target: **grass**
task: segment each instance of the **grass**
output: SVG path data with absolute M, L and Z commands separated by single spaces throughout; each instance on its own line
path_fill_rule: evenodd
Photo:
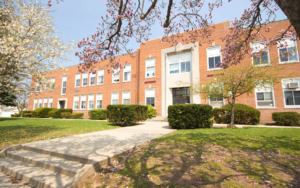
M 82 184 L 81 187 L 160 187 L 164 188 L 181 187 L 300 187 L 300 129 L 260 128 L 245 128 L 243 129 L 210 129 L 180 130 L 154 140 L 147 144 L 135 148 L 119 157 L 118 159 L 91 176 L 86 180 L 86 184 Z
M 18 144 L 31 142 L 35 141 L 55 138 L 68 136 L 72 135 L 88 133 L 92 132 L 118 128 L 118 126 L 109 125 L 108 122 L 104 121 L 78 120 L 49 119 L 22 118 L 0 118 L 0 150 L 2 150 L 8 146 Z

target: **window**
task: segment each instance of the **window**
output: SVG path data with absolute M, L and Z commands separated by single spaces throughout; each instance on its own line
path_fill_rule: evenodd
M 282 85 L 284 97 L 284 103 L 286 108 L 300 108 L 300 78 L 293 78 L 291 79 L 283 79 L 282 81 Z
M 82 79 L 82 86 L 87 86 L 88 80 L 88 74 L 86 71 L 84 74 L 83 72 Z
M 285 99 L 285 104 L 288 106 L 293 106 L 300 105 L 300 91 L 284 91 Z
M 122 104 L 130 104 L 130 91 L 123 91 L 122 94 L 122 100 L 123 98 Z
M 186 53 L 182 53 L 172 54 L 168 55 L 169 69 L 169 73 L 171 74 L 175 74 L 189 72 L 191 71 L 191 52 L 184 52 Z
M 102 109 L 102 99 L 103 95 L 101 94 L 97 94 L 96 97 L 96 108 L 98 109 Z
M 34 110 L 38 108 L 37 107 L 38 99 L 34 99 L 34 107 L 33 108 Z
M 218 47 L 213 47 L 207 48 L 208 64 L 208 69 L 211 70 L 216 69 L 220 69 L 221 67 L 221 46 L 216 46 Z
M 260 88 L 255 88 L 256 100 L 256 105 L 258 108 L 262 108 L 275 107 L 274 98 L 273 88 L 271 87 L 264 88 L 262 87 Z
M 52 108 L 53 106 L 53 98 L 49 98 L 48 108 Z
M 224 101 L 222 96 L 218 97 L 210 97 L 209 100 L 209 104 L 214 108 L 219 108 L 223 106 L 224 105 Z
M 95 79 L 96 73 L 95 75 L 92 71 L 90 74 L 90 86 L 96 85 L 95 84 Z
M 111 104 L 115 105 L 113 104 L 119 104 L 118 100 L 119 98 L 119 92 L 114 92 L 112 93 L 112 97 L 111 101 L 112 99 Z
M 98 69 L 98 79 L 97 83 L 98 85 L 102 85 L 104 82 L 104 69 L 100 69 L 99 71 Z
M 40 90 L 39 84 L 37 79 L 36 84 L 36 91 L 39 92 Z
M 47 103 L 48 99 L 46 98 L 44 98 L 44 103 L 43 107 L 46 108 L 47 107 Z
M 151 59 L 146 59 L 146 78 L 155 77 L 155 58 L 149 58 Z
M 55 78 L 51 78 L 51 82 L 50 87 L 51 90 L 54 90 L 55 84 Z
M 77 73 L 75 76 L 75 87 L 80 87 L 80 85 L 81 73 Z
M 87 109 L 86 108 L 86 95 L 81 95 L 81 105 L 80 109 L 83 110 Z
M 279 54 L 279 59 L 280 63 L 284 63 L 291 62 L 299 61 L 297 45 L 296 41 L 295 41 L 290 37 L 286 37 L 283 43 L 282 41 L 280 45 L 278 42 Z
M 119 83 L 120 72 L 120 68 L 116 69 L 113 70 L 112 79 L 112 83 Z
M 150 89 L 146 89 L 145 91 L 146 105 L 153 105 L 151 106 L 155 107 L 155 88 L 148 88 Z
M 67 76 L 63 76 L 62 81 L 62 93 L 60 94 L 65 95 L 66 93 L 66 88 L 67 80 Z
M 78 110 L 79 106 L 79 96 L 77 95 L 78 96 L 74 96 L 74 101 L 73 104 L 74 102 L 73 107 L 74 110 Z
M 123 80 L 124 82 L 131 81 L 131 64 L 127 64 L 127 66 L 126 64 L 123 70 Z
M 170 74 L 174 74 L 179 73 L 179 63 L 173 63 L 175 64 L 170 64 Z
M 44 99 L 40 98 L 39 100 L 39 104 L 38 108 L 42 108 L 42 100 Z
M 190 65 L 190 61 L 186 61 L 188 62 L 181 62 L 181 70 L 182 74 L 184 72 L 190 72 L 191 70 Z
M 89 96 L 88 94 L 88 105 L 89 103 L 88 109 L 93 109 L 94 107 L 94 94 L 90 94 Z
M 260 41 L 256 41 L 251 43 L 252 55 L 252 63 L 255 65 L 264 65 L 269 64 L 269 51 L 267 47 L 267 51 L 265 51 L 266 47 L 263 45 L 262 45 Z

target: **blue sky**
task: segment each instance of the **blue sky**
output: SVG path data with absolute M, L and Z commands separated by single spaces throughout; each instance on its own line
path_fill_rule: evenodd
M 56 0 L 51 0 L 53 1 L 53 5 L 50 9 L 54 18 L 54 23 L 57 27 L 58 34 L 62 38 L 65 43 L 67 43 L 73 40 L 75 41 L 75 46 L 74 53 L 70 54 L 66 54 L 70 61 L 61 63 L 65 67 L 79 64 L 79 58 L 74 55 L 75 51 L 80 51 L 82 50 L 77 48 L 77 42 L 84 37 L 90 37 L 91 34 L 97 32 L 96 28 L 98 24 L 101 20 L 101 15 L 106 15 L 106 5 L 105 7 L 106 0 L 65 0 L 57 5 Z M 219 8 L 214 10 L 213 15 L 213 22 L 216 23 L 221 22 L 227 20 L 233 20 L 240 17 L 245 8 L 250 8 L 250 0 L 234 0 L 229 3 L 225 0 L 223 6 Z M 158 25 L 154 25 L 152 29 L 153 33 L 150 39 L 158 38 L 163 36 L 163 29 Z M 281 10 L 277 11 L 277 16 L 276 20 L 281 20 L 286 18 L 285 14 Z M 130 41 L 129 47 L 134 49 L 135 52 L 138 47 L 139 49 L 139 44 L 134 41 Z M 41 0 L 41 2 L 46 4 L 49 0 Z M 206 0 L 205 8 L 208 2 L 213 2 L 213 0 Z M 204 15 L 207 9 L 203 9 Z

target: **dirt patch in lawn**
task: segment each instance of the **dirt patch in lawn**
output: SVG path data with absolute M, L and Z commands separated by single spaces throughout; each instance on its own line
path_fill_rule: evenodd
M 163 187 L 167 188 L 176 187 L 274 187 L 300 187 L 300 157 L 297 155 L 282 153 L 278 151 L 244 150 L 226 148 L 221 146 L 203 142 L 198 144 L 186 142 L 187 143 L 167 141 L 161 142 L 152 141 L 150 143 L 137 147 L 123 154 L 118 160 L 112 161 L 110 165 L 104 167 L 90 177 L 78 187 L 98 187 L 102 188 L 111 187 Z

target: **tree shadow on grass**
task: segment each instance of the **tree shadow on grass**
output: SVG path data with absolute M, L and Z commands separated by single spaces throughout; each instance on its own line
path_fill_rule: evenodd
M 17 120 L 24 119 L 22 118 L 10 118 L 0 117 L 0 121 L 6 121 Z

